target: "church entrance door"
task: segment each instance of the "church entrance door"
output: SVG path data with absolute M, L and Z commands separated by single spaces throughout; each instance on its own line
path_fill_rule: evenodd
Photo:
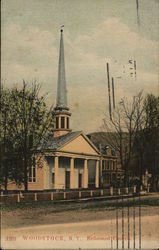
M 83 174 L 79 173 L 79 188 L 82 188 L 82 175 Z
M 65 174 L 66 172 L 65 177 L 65 185 L 66 189 L 69 189 L 70 187 L 70 171 L 66 171 Z

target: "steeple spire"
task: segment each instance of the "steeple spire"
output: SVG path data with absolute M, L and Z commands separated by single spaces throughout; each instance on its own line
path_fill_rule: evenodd
M 65 70 L 64 52 L 63 36 L 63 32 L 62 25 L 61 29 L 60 46 L 59 57 L 58 74 L 57 91 L 56 108 L 68 109 L 67 108 L 67 98 L 66 87 Z
M 70 126 L 70 118 L 71 114 L 68 107 L 67 106 L 67 95 L 66 86 L 65 71 L 64 52 L 63 35 L 63 31 L 62 27 L 64 26 L 61 26 L 60 49 L 59 56 L 58 74 L 57 91 L 56 106 L 54 109 L 54 114 L 55 122 L 53 132 L 54 130 L 54 137 L 57 137 L 65 134 L 70 132 L 71 131 Z

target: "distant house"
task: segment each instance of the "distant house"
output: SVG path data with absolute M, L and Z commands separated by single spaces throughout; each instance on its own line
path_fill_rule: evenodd
M 54 109 L 55 125 L 53 129 L 53 135 L 46 139 L 38 148 L 37 155 L 28 170 L 28 190 L 38 190 L 69 189 L 96 188 L 110 186 L 118 175 L 120 179 L 121 170 L 118 169 L 117 162 L 117 158 L 112 151 L 108 148 L 104 151 L 101 151 L 92 141 L 92 140 L 81 131 L 72 131 L 70 125 L 71 114 L 67 104 L 67 96 L 65 74 L 64 52 L 63 37 L 63 30 L 61 30 L 59 60 L 58 77 L 56 105 Z M 24 189 L 24 186 L 17 186 L 13 183 L 8 183 L 8 189 Z M 39 154 L 41 156 L 40 165 L 37 159 Z
M 117 155 L 114 149 L 103 140 L 103 135 L 101 138 L 100 136 L 100 132 L 98 133 L 89 134 L 88 136 L 90 139 L 96 146 L 100 151 L 101 157 L 101 169 L 100 182 L 102 187 L 105 188 L 111 186 L 119 186 L 123 184 L 124 174 L 124 170 L 122 170 L 119 157 Z

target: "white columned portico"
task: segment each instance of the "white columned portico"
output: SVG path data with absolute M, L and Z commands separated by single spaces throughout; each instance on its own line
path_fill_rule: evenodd
M 84 188 L 88 188 L 88 172 L 87 159 L 84 159 Z
M 56 156 L 54 158 L 54 168 L 55 172 L 54 179 L 54 188 L 57 189 L 58 189 L 58 172 L 59 162 L 59 158 L 60 157 Z
M 71 158 L 70 161 L 70 189 L 74 188 L 74 158 Z
M 99 161 L 97 159 L 96 164 L 96 182 L 95 185 L 96 183 L 96 188 L 99 188 Z

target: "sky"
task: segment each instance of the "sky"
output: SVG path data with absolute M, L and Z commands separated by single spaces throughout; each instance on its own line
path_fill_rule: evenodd
M 144 95 L 151 93 L 159 96 L 159 0 L 139 0 L 139 26 L 137 21 L 136 0 L 26 0 L 2 0 L 1 15 L 2 13 L 2 39 L 1 44 L 2 50 L 1 61 L 2 59 L 1 72 L 2 84 L 8 87 L 15 85 L 21 86 L 23 78 L 30 84 L 35 79 L 42 84 L 42 88 L 41 93 L 48 93 L 47 101 L 48 105 L 55 104 L 57 83 L 60 30 L 60 26 L 64 24 L 64 39 L 65 61 L 68 102 L 71 113 L 72 111 L 71 125 L 73 130 L 82 130 L 87 133 L 99 131 L 104 117 L 108 114 L 108 97 L 106 67 L 106 62 L 109 62 L 110 70 L 110 77 L 114 77 L 116 105 L 122 97 L 127 97 L 129 100 L 140 91 L 143 90 Z M 128 62 L 130 59 L 135 60 L 137 65 L 137 78 L 131 77 Z

